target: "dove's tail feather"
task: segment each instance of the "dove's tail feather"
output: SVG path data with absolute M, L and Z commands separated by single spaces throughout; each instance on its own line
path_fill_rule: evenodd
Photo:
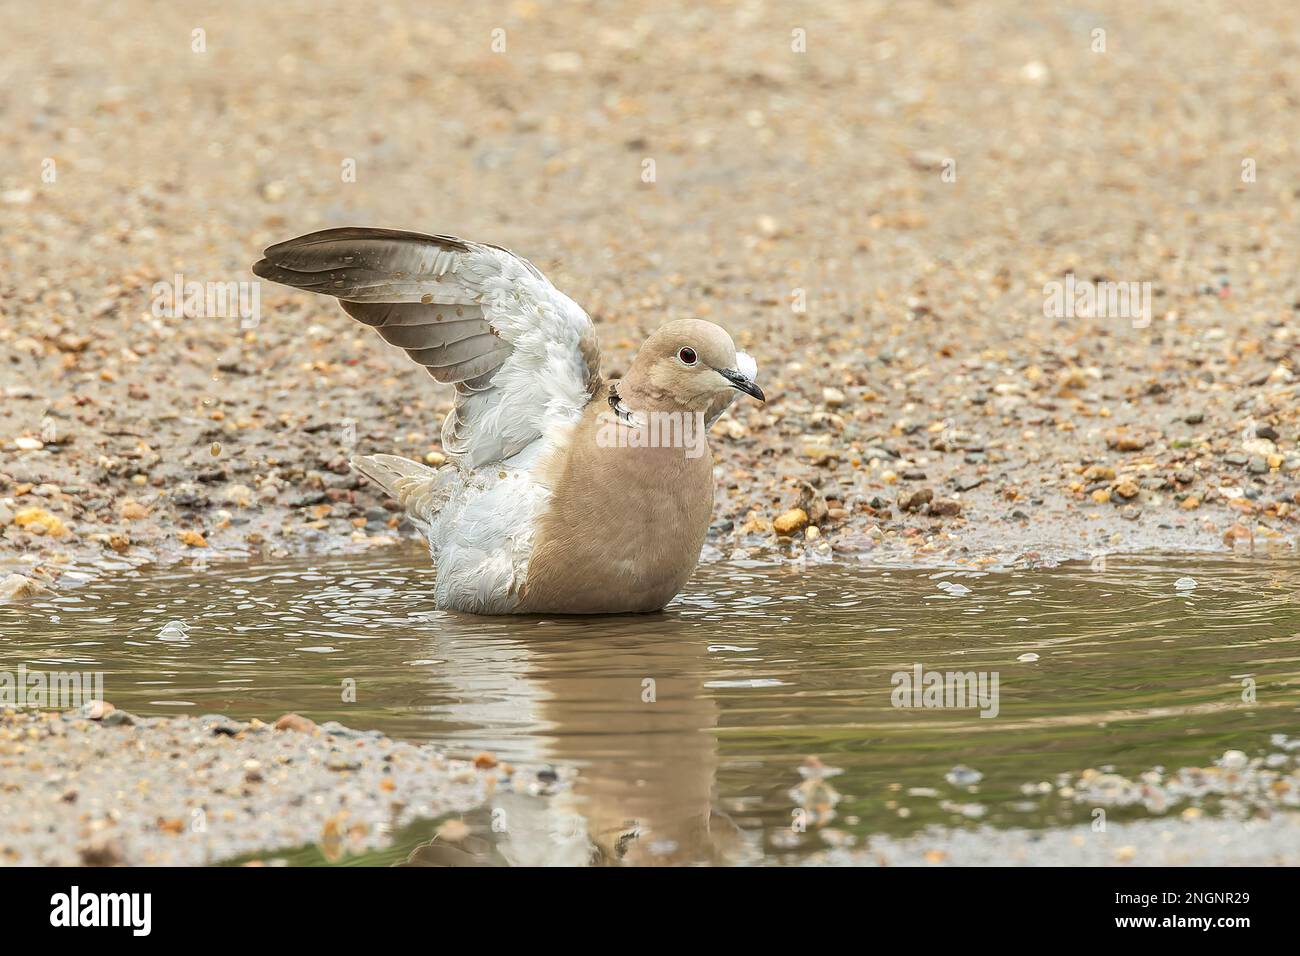
M 424 532 L 430 519 L 440 510 L 447 500 L 446 484 L 438 470 L 407 458 L 391 455 L 380 454 L 354 457 L 349 463 L 355 470 L 377 484 L 402 505 Z

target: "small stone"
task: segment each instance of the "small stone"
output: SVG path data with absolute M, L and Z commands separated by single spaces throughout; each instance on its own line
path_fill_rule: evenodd
M 1221 767 L 1228 770 L 1240 770 L 1245 768 L 1248 763 L 1248 759 L 1245 753 L 1239 750 L 1228 750 L 1223 755 L 1218 762 Z
M 1136 483 L 1131 480 L 1126 479 L 1118 483 L 1114 489 L 1114 493 L 1120 497 L 1126 499 L 1131 499 L 1135 497 L 1139 494 L 1139 489 Z
M 461 819 L 450 819 L 443 822 L 435 831 L 437 839 L 447 842 L 456 843 L 463 841 L 470 835 L 470 827 Z
M 1195 495 L 1189 495 L 1182 500 L 1179 506 L 1182 510 L 1194 510 L 1200 507 L 1201 503 L 1201 499 Z
M 23 575 L 15 573 L 11 573 L 0 581 L 0 602 L 19 600 L 46 593 L 51 593 L 50 589 Z
M 46 534 L 53 537 L 61 536 L 68 533 L 68 529 L 58 517 L 45 509 L 35 506 L 19 509 L 14 516 L 14 525 L 37 534 Z
M 945 779 L 950 784 L 957 787 L 965 787 L 975 785 L 983 779 L 983 773 L 963 765 L 957 765 L 945 774 Z
M 1016 661 L 1025 662 L 1034 662 L 1040 660 L 1040 655 L 1030 652 L 1018 656 Z
M 827 407 L 834 408 L 844 406 L 846 399 L 845 393 L 841 390 L 833 387 L 826 387 L 822 391 L 823 402 Z
M 1108 503 L 1111 499 L 1111 490 L 1103 488 L 1095 490 L 1091 493 L 1091 499 L 1097 503 Z
M 149 509 L 132 498 L 126 498 L 119 504 L 118 511 L 120 517 L 127 521 L 140 520 L 148 517 L 150 513 Z
M 854 532 L 839 535 L 832 542 L 834 551 L 850 554 L 857 554 L 869 551 L 876 547 L 877 541 L 867 534 Z
M 211 733 L 215 736 L 235 737 L 244 730 L 241 725 L 237 723 L 229 721 L 225 718 L 219 716 L 215 718 L 216 721 L 210 728 Z
M 298 714 L 290 712 L 283 715 L 274 723 L 274 730 L 286 730 L 305 733 L 314 733 L 318 727 L 314 722 Z
M 446 461 L 446 456 L 440 452 L 434 451 L 430 451 L 425 456 L 425 463 L 431 466 L 437 467 L 443 465 Z
M 1263 474 L 1269 472 L 1269 466 L 1266 459 L 1262 457 L 1251 457 L 1247 465 L 1247 469 L 1250 473 L 1257 474 Z
M 1151 440 L 1149 436 L 1129 432 L 1123 429 L 1113 429 L 1105 433 L 1104 438 L 1108 447 L 1118 451 L 1125 452 L 1137 451 L 1145 448 L 1150 444 Z
M 496 756 L 490 752 L 484 751 L 475 756 L 473 762 L 475 767 L 479 769 L 489 769 L 498 766 L 498 760 Z
M 955 499 L 949 498 L 939 498 L 933 500 L 930 506 L 930 515 L 955 516 L 960 514 L 962 510 L 962 506 L 960 502 Z
M 729 416 L 725 416 L 718 424 L 720 431 L 732 440 L 739 440 L 748 436 L 749 430 L 743 423 Z
M 1249 529 L 1238 523 L 1231 526 L 1225 531 L 1222 539 L 1225 545 L 1235 549 L 1248 547 L 1253 545 L 1253 534 Z
M 1195 589 L 1198 585 L 1195 579 L 1188 577 L 1181 577 L 1175 581 L 1174 586 L 1176 590 L 1182 591 Z
M 197 531 L 191 530 L 185 530 L 179 534 L 180 541 L 189 547 L 202 548 L 207 548 L 208 544 L 203 534 Z
M 234 504 L 239 507 L 248 507 L 251 503 L 253 499 L 253 491 L 247 486 L 240 484 L 235 484 L 230 486 L 226 489 L 224 494 L 225 500 Z
M 40 450 L 44 447 L 44 443 L 38 439 L 26 436 L 20 436 L 14 440 L 15 447 L 21 451 L 36 451 Z
M 929 488 L 921 488 L 911 492 L 905 491 L 900 494 L 897 500 L 899 508 L 907 513 L 916 511 L 933 500 L 933 490 Z
M 1112 467 L 1104 465 L 1093 465 L 1084 470 L 1083 477 L 1084 482 L 1109 481 L 1113 481 L 1117 475 Z
M 99 836 L 87 843 L 78 846 L 76 851 L 82 864 L 88 866 L 100 867 L 119 866 L 125 861 L 125 855 L 120 842 L 115 837 Z
M 812 464 L 822 466 L 835 462 L 839 459 L 839 452 L 829 445 L 816 444 L 805 446 L 803 454 Z
M 783 536 L 790 536 L 802 530 L 808 525 L 809 519 L 807 514 L 802 508 L 795 508 L 781 515 L 773 521 L 773 527 L 777 534 Z

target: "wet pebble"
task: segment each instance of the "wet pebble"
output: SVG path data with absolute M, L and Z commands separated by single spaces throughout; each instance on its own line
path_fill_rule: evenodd
M 978 784 L 983 778 L 983 773 L 963 765 L 956 765 L 945 774 L 945 780 L 953 786 L 962 788 Z

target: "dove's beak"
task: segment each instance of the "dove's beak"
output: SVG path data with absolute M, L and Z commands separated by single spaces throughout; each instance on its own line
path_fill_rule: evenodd
M 765 402 L 765 396 L 761 388 L 752 380 L 736 369 L 716 369 L 720 374 L 729 381 L 732 387 L 753 397 L 761 402 Z

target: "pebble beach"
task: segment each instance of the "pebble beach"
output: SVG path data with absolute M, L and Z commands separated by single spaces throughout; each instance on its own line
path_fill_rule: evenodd
M 272 723 L 234 721 L 217 714 L 194 717 L 140 717 L 99 704 L 80 712 L 6 713 L 0 716 L 0 765 L 7 781 L 0 791 L 0 811 L 7 822 L 0 830 L 0 860 L 7 865 L 43 866 L 208 865 L 260 854 L 275 862 L 273 852 L 315 845 L 325 863 L 388 845 L 397 831 L 414 821 L 447 820 L 429 831 L 432 839 L 455 845 L 470 835 L 459 815 L 482 806 L 489 797 L 508 791 L 522 801 L 538 800 L 560 786 L 554 771 L 518 771 L 485 753 L 471 760 L 453 760 L 432 747 L 393 741 L 376 732 L 356 731 L 337 724 L 318 725 L 301 715 L 287 714 Z
M 347 469 L 349 455 L 387 451 L 437 463 L 446 393 L 325 298 L 251 284 L 183 307 L 187 284 L 252 283 L 248 268 L 266 244 L 329 225 L 364 224 L 456 233 L 503 244 L 529 257 L 596 320 L 610 377 L 624 370 L 640 338 L 667 318 L 700 316 L 722 323 L 758 361 L 766 406 L 737 406 L 713 431 L 719 490 L 706 560 L 759 549 L 823 559 L 1002 565 L 1144 549 L 1293 550 L 1300 469 L 1295 364 L 1297 189 L 1286 176 L 1297 131 L 1294 7 L 1276 2 L 1218 11 L 1213 34 L 1201 14 L 1174 3 L 1024 11 L 1020 5 L 741 4 L 718 11 L 678 4 L 616 4 L 595 18 L 583 6 L 496 2 L 434 15 L 416 3 L 331 13 L 331 31 L 306 30 L 312 5 L 234 3 L 204 15 L 131 3 L 0 13 L 9 42 L 0 128 L 0 344 L 0 561 L 9 598 L 105 567 L 382 546 L 411 533 L 379 491 Z M 1053 316 L 1053 283 L 1150 283 L 1141 312 L 1118 318 L 1073 297 Z

